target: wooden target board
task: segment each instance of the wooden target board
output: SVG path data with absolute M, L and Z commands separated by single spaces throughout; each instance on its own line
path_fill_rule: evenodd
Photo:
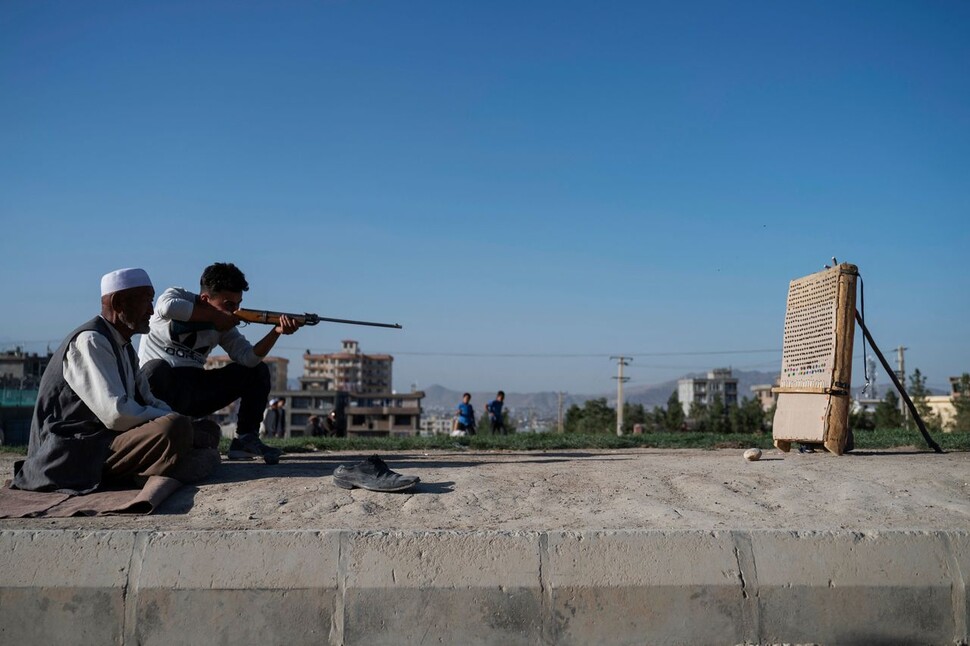
M 773 389 L 779 396 L 773 423 L 773 438 L 775 446 L 789 452 L 792 442 L 822 443 L 830 452 L 840 455 L 844 452 L 848 433 L 856 285 L 858 268 L 846 262 L 831 268 L 791 281 L 789 288 L 785 321 L 781 377 L 779 386 Z

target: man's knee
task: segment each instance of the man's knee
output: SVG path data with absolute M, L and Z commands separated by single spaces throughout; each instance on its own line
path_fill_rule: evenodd
M 194 442 L 194 430 L 191 418 L 183 415 L 173 413 L 161 418 L 161 422 L 158 426 L 158 441 L 164 445 L 167 451 L 179 456 L 187 455 L 193 448 Z
M 225 371 L 225 375 L 233 375 L 234 380 L 238 383 L 241 382 L 246 384 L 250 387 L 255 387 L 260 390 L 265 389 L 268 393 L 271 386 L 271 377 L 269 369 L 265 362 L 261 362 L 255 366 L 246 366 L 236 363 L 231 363 L 221 368 L 216 369 L 216 371 Z
M 255 374 L 255 379 L 258 384 L 268 392 L 271 386 L 271 377 L 269 368 L 265 362 L 261 362 L 254 368 Z

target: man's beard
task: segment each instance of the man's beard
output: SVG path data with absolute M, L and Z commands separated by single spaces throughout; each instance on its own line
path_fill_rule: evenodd
M 135 321 L 133 316 L 129 316 L 126 311 L 120 311 L 118 314 L 118 318 L 121 324 L 128 328 L 134 334 L 147 334 L 150 330 L 149 319 L 145 318 L 143 321 Z

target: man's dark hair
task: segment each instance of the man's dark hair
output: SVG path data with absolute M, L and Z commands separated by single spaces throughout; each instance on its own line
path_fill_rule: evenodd
M 499 389 L 496 396 L 499 397 L 504 397 L 505 395 L 504 391 L 500 390 Z
M 204 269 L 200 282 L 200 286 L 203 293 L 234 292 L 248 292 L 249 286 L 242 271 L 232 263 L 214 263 Z
M 471 397 L 470 393 L 466 393 L 468 392 L 464 393 L 463 392 L 462 398 L 467 397 L 471 398 Z

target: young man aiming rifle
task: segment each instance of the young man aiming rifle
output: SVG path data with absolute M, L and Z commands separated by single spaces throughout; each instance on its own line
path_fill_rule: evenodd
M 170 405 L 177 412 L 195 418 L 208 415 L 240 399 L 236 435 L 231 443 L 228 455 L 229 460 L 261 458 L 268 464 L 276 464 L 282 452 L 259 441 L 259 430 L 271 387 L 269 369 L 263 361 L 281 335 L 293 334 L 304 323 L 282 313 L 277 324 L 254 346 L 236 328 L 240 320 L 235 314 L 249 286 L 242 271 L 231 263 L 214 263 L 202 272 L 199 294 L 177 287 L 169 288 L 158 298 L 148 333 L 143 339 L 138 352 L 153 394 Z M 226 351 L 232 362 L 221 368 L 205 371 L 206 358 L 217 344 Z

